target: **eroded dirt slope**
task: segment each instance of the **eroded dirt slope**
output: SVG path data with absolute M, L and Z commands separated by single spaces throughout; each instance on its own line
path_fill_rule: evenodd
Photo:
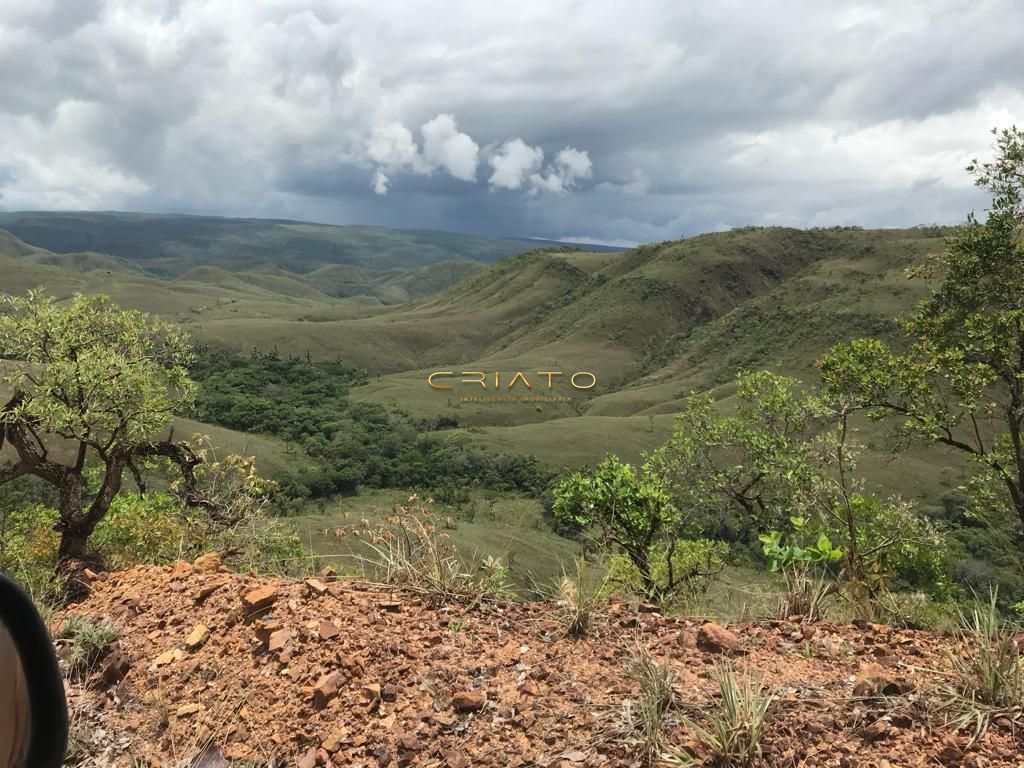
M 70 612 L 108 621 L 120 630 L 121 639 L 81 682 L 69 683 L 69 699 L 86 765 L 233 766 L 555 766 L 640 766 L 644 749 L 628 722 L 640 692 L 629 665 L 641 645 L 676 671 L 675 700 L 666 717 L 666 738 L 705 759 L 706 753 L 682 721 L 714 709 L 718 693 L 709 671 L 725 656 L 740 670 L 755 668 L 779 697 L 763 748 L 766 766 L 1020 766 L 1021 740 L 1008 723 L 997 723 L 965 753 L 970 734 L 953 732 L 935 711 L 934 683 L 955 643 L 928 633 L 894 630 L 886 626 L 783 622 L 748 623 L 724 628 L 613 604 L 592 634 L 579 640 L 564 637 L 551 604 L 432 605 L 429 597 L 328 577 L 290 583 L 229 573 L 201 562 L 99 575 L 88 598 L 54 618 L 60 623 Z

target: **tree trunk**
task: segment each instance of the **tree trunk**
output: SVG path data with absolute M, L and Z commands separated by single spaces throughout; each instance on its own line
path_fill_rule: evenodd
M 63 564 L 72 559 L 83 559 L 86 553 L 86 546 L 91 527 L 85 528 L 82 504 L 82 496 L 84 488 L 83 477 L 78 473 L 68 469 L 61 480 L 59 488 L 59 521 L 55 527 L 61 534 L 58 552 L 58 565 Z
M 652 575 L 648 554 L 646 550 L 641 550 L 631 549 L 626 551 L 640 575 L 645 597 L 649 600 L 653 600 L 656 596 L 657 588 Z
M 62 528 L 58 552 L 58 563 L 65 563 L 71 560 L 82 560 L 86 558 L 88 538 L 92 531 L 76 528 Z

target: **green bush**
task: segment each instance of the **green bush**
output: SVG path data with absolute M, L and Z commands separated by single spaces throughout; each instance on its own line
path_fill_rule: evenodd
M 357 492 L 360 486 L 413 488 L 432 491 L 433 496 L 471 487 L 539 494 L 554 476 L 533 457 L 487 454 L 465 439 L 436 433 L 458 425 L 454 418 L 418 419 L 399 409 L 371 403 L 353 403 L 348 399 L 349 388 L 365 381 L 365 374 L 340 361 L 318 361 L 255 351 L 247 357 L 224 352 L 201 352 L 191 372 L 199 385 L 195 415 L 197 419 L 243 431 L 273 435 L 301 446 L 315 463 L 276 475 L 280 498 L 286 501 L 320 499 Z M 278 509 L 289 513 L 302 506 L 286 502 Z
M 653 550 L 651 557 L 652 575 L 663 603 L 690 606 L 704 598 L 725 566 L 730 550 L 729 543 L 706 539 L 680 539 L 675 541 L 670 559 L 666 545 L 660 545 Z M 638 570 L 628 557 L 622 554 L 615 554 L 609 559 L 607 576 L 603 590 L 605 597 L 615 594 L 644 597 L 643 581 Z M 674 588 L 669 590 L 669 566 L 671 562 Z
M 55 571 L 59 541 L 59 534 L 52 529 L 58 515 L 54 509 L 38 503 L 15 507 L 0 504 L 0 570 L 21 584 L 37 600 L 47 599 L 59 590 L 60 583 Z
M 151 494 L 146 496 L 123 495 L 115 499 L 107 516 L 99 523 L 90 540 L 93 550 L 100 555 L 107 567 L 118 569 L 141 563 L 163 563 L 176 559 L 194 547 L 195 515 L 183 513 L 178 499 L 168 494 Z
M 120 569 L 139 564 L 162 564 L 181 558 L 190 560 L 207 551 L 218 551 L 234 567 L 261 573 L 280 575 L 300 575 L 308 572 L 315 564 L 290 526 L 280 520 L 260 514 L 247 515 L 235 524 L 225 527 L 215 525 L 200 511 L 182 509 L 178 498 L 166 493 L 154 493 L 144 496 L 132 495 L 120 496 L 113 502 L 110 512 L 98 525 L 90 540 L 91 550 L 110 569 Z M 58 514 L 55 509 L 36 504 L 13 510 L 0 508 L 0 569 L 22 584 L 37 598 L 46 598 L 56 593 L 60 582 L 55 574 L 59 536 L 52 528 Z

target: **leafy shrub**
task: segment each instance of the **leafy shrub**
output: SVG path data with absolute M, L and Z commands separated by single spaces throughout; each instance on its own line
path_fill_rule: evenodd
M 651 555 L 652 575 L 663 603 L 687 606 L 693 606 L 703 600 L 725 566 L 730 550 L 729 543 L 707 539 L 677 539 L 669 545 L 660 545 Z M 643 596 L 643 585 L 639 572 L 627 556 L 615 555 L 609 559 L 605 591 L 606 595 L 613 593 Z
M 658 598 L 658 585 L 654 578 L 652 556 L 658 546 L 671 536 L 680 519 L 680 514 L 658 476 L 621 462 L 614 455 L 608 455 L 595 470 L 574 473 L 563 479 L 555 490 L 554 514 L 559 521 L 566 522 L 585 530 L 592 528 L 598 532 L 601 545 L 609 552 L 620 551 L 626 555 L 639 574 L 644 596 L 648 599 Z
M 167 492 L 119 495 L 114 499 L 107 515 L 99 522 L 90 539 L 92 552 L 108 567 L 118 569 L 142 563 L 160 564 L 180 558 L 191 559 L 210 550 L 219 551 L 227 562 L 253 571 L 281 575 L 306 573 L 313 565 L 300 541 L 286 524 L 265 514 L 270 485 L 256 473 L 253 459 L 231 455 L 219 461 L 202 441 L 195 442 L 195 449 L 206 460 L 195 469 L 198 485 L 213 507 L 213 512 L 183 506 L 172 485 Z M 55 572 L 58 558 L 59 535 L 52 528 L 58 517 L 56 509 L 37 503 L 19 507 L 0 503 L 0 567 L 41 599 L 56 595 L 59 585 Z
M 53 530 L 53 523 L 58 518 L 55 510 L 42 504 L 29 504 L 19 508 L 0 506 L 0 570 L 18 582 L 37 600 L 46 600 L 60 592 L 60 581 L 55 572 L 59 542 L 59 534 Z
M 108 514 L 97 527 L 90 540 L 92 547 L 101 557 L 105 565 L 113 569 L 119 569 L 142 563 L 163 563 L 176 559 L 180 556 L 187 557 L 197 543 L 192 529 L 196 524 L 192 515 L 183 512 L 177 498 L 164 492 L 145 495 L 123 495 L 115 499 Z
M 812 620 L 820 617 L 821 605 L 830 588 L 832 576 L 827 567 L 843 558 L 842 551 L 833 547 L 827 535 L 821 532 L 813 543 L 807 543 L 808 521 L 804 518 L 794 517 L 790 519 L 793 533 L 787 543 L 780 532 L 774 531 L 760 536 L 765 556 L 769 559 L 771 572 L 781 572 L 785 581 L 786 590 L 783 596 L 780 611 L 781 616 L 800 615 Z

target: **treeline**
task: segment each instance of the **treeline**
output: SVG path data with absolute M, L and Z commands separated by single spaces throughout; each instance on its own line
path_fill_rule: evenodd
M 295 502 L 357 492 L 360 487 L 399 487 L 424 490 L 452 501 L 470 487 L 538 495 L 552 479 L 552 472 L 531 456 L 492 455 L 473 446 L 465 439 L 442 432 L 458 424 L 447 416 L 432 420 L 414 418 L 403 410 L 374 403 L 351 402 L 350 389 L 366 382 L 366 373 L 340 360 L 317 361 L 306 357 L 281 356 L 276 349 L 243 355 L 200 348 L 190 371 L 198 386 L 194 415 L 199 420 L 246 432 L 273 435 L 301 447 L 315 463 L 275 474 L 280 487 L 279 505 L 286 509 Z

